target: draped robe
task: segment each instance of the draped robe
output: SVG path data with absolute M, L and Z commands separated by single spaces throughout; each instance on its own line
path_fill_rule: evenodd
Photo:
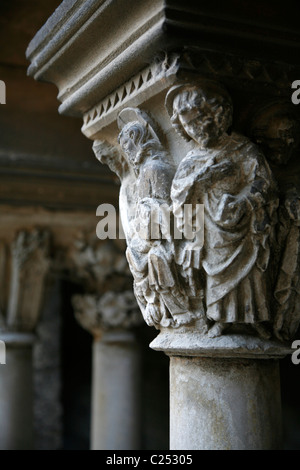
M 243 136 L 233 134 L 220 149 L 194 149 L 181 161 L 173 181 L 171 195 L 175 217 L 182 211 L 184 204 L 204 204 L 204 243 L 200 254 L 195 252 L 192 257 L 193 242 L 182 240 L 177 261 L 181 266 L 184 258 L 190 260 L 192 268 L 203 269 L 206 279 L 206 315 L 211 320 L 228 323 L 253 323 L 270 320 L 267 270 L 270 256 L 270 234 L 274 224 L 277 201 L 275 186 L 270 169 L 264 157 L 256 146 Z

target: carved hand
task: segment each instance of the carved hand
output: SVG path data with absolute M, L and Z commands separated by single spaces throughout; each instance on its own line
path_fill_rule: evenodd
M 236 224 L 241 218 L 245 212 L 246 208 L 246 203 L 245 199 L 228 194 L 224 194 L 222 197 L 218 207 L 217 216 L 217 221 L 226 227 L 230 227 Z

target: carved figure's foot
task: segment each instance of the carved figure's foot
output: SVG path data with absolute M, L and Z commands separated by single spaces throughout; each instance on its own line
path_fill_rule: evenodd
M 222 335 L 222 334 L 230 325 L 230 324 L 223 323 L 217 322 L 209 329 L 208 334 L 208 336 L 211 338 L 218 337 Z
M 257 323 L 252 325 L 253 327 L 257 332 L 261 338 L 266 339 L 270 339 L 272 335 L 271 331 L 269 330 L 267 326 L 266 326 L 261 323 Z

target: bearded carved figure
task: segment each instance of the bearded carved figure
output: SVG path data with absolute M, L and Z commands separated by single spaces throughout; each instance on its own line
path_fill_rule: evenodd
M 205 298 L 206 316 L 209 321 L 209 336 L 218 336 L 231 326 L 245 326 L 253 328 L 264 337 L 270 337 L 269 325 L 271 321 L 268 268 L 270 255 L 270 236 L 274 223 L 274 215 L 277 205 L 277 199 L 275 186 L 270 169 L 261 151 L 244 136 L 235 133 L 227 134 L 232 122 L 232 102 L 226 90 L 218 84 L 211 82 L 202 82 L 192 85 L 179 85 L 170 90 L 166 99 L 166 105 L 175 129 L 193 142 L 193 149 L 185 155 L 179 165 L 173 181 L 171 194 L 175 216 L 181 212 L 184 204 L 203 204 L 205 213 L 204 244 L 200 251 L 189 242 L 183 243 L 179 255 L 178 264 L 184 269 L 202 270 L 205 278 Z

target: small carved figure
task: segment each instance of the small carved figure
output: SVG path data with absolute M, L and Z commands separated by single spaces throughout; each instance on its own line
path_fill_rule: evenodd
M 245 137 L 235 133 L 227 134 L 232 122 L 232 101 L 226 90 L 217 83 L 204 80 L 194 84 L 177 85 L 171 88 L 166 96 L 166 106 L 174 127 L 186 140 L 192 140 L 194 147 L 182 160 L 179 165 L 173 181 L 171 194 L 175 217 L 182 212 L 184 204 L 204 204 L 205 218 L 204 246 L 200 249 L 192 245 L 193 241 L 182 240 L 177 261 L 185 269 L 192 268 L 197 272 L 202 268 L 206 278 L 206 314 L 208 319 L 213 322 L 208 334 L 212 337 L 220 335 L 229 325 L 251 325 L 262 336 L 269 337 L 268 324 L 271 320 L 271 316 L 268 299 L 268 268 L 270 253 L 269 238 L 277 205 L 276 187 L 269 167 L 263 155 L 256 146 Z
M 250 130 L 253 140 L 261 146 L 270 164 L 279 186 L 280 202 L 278 213 L 278 222 L 276 234 L 276 256 L 273 263 L 275 276 L 274 289 L 276 315 L 274 323 L 274 333 L 279 339 L 288 340 L 294 336 L 300 323 L 300 177 L 296 159 L 300 141 L 300 125 L 295 112 L 288 103 L 271 102 L 257 110 L 252 119 Z

